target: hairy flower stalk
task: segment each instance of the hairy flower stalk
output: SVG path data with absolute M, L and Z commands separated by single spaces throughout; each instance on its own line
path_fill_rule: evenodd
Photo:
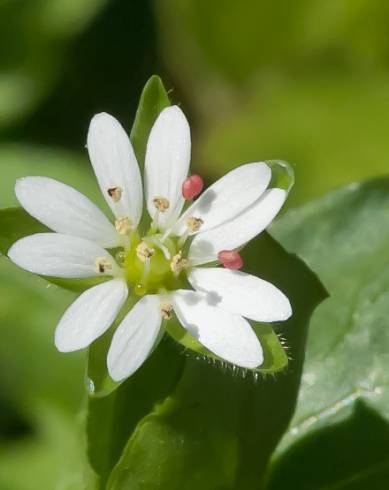
M 162 110 L 150 133 L 145 160 L 145 190 L 143 195 L 141 175 L 130 140 L 117 120 L 105 113 L 96 115 L 91 121 L 87 144 L 91 162 L 103 195 L 113 214 L 112 222 L 87 198 L 71 187 L 46 177 L 27 177 L 17 181 L 16 194 L 22 206 L 33 216 L 52 229 L 54 233 L 41 233 L 18 240 L 7 254 L 20 267 L 41 275 L 69 278 L 102 277 L 105 281 L 84 291 L 63 315 L 55 331 L 55 344 L 60 351 L 69 352 L 87 347 L 110 327 L 122 308 L 129 294 L 137 298 L 136 302 L 114 332 L 107 358 L 108 371 L 113 379 L 119 381 L 129 376 L 142 365 L 161 337 L 161 331 L 174 314 L 189 333 L 214 354 L 227 361 L 245 368 L 254 369 L 263 363 L 262 347 L 248 320 L 271 322 L 287 319 L 291 314 L 290 303 L 283 293 L 270 283 L 239 271 L 244 262 L 237 250 L 266 228 L 276 215 L 285 201 L 286 193 L 283 189 L 269 187 L 272 170 L 264 163 L 247 163 L 230 172 L 203 192 L 203 179 L 197 175 L 188 176 L 191 146 L 189 125 L 182 111 L 176 105 Z M 150 219 L 141 219 L 146 211 Z

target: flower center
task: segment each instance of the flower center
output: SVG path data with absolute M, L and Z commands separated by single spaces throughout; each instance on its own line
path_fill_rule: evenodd
M 141 296 L 148 294 L 153 294 L 176 289 L 183 287 L 185 276 L 185 272 L 189 265 L 188 260 L 182 256 L 182 252 L 178 247 L 178 242 L 173 238 L 167 238 L 162 242 L 162 234 L 151 234 L 142 238 L 135 232 L 132 234 L 128 248 L 124 254 L 124 259 L 121 264 L 124 268 L 126 279 L 130 287 L 136 295 Z

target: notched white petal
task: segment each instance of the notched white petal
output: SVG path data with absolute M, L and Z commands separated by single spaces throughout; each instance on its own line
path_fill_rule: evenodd
M 120 381 L 126 378 L 135 372 L 144 362 L 150 354 L 158 338 L 161 323 L 160 298 L 158 295 L 149 295 L 144 297 L 134 306 L 121 323 L 114 334 L 109 350 L 107 359 L 108 371 L 113 380 Z
M 285 201 L 287 194 L 283 189 L 273 188 L 265 191 L 263 195 L 253 204 L 233 219 L 226 222 L 219 226 L 205 232 L 201 232 L 195 236 L 191 245 L 189 252 L 189 257 L 193 265 L 198 265 L 203 264 L 217 260 L 218 253 L 223 250 L 233 250 L 244 245 L 264 230 L 268 226 L 278 213 Z
M 182 195 L 182 185 L 187 177 L 189 169 L 191 148 L 190 129 L 184 114 L 178 106 L 173 106 L 165 109 L 161 112 L 151 130 L 147 146 L 145 161 L 145 181 L 147 209 L 153 220 L 156 212 L 154 198 L 161 198 L 166 199 L 169 205 L 159 217 L 159 223 L 163 228 L 166 223 L 176 218 L 182 210 L 184 199 Z
M 201 233 L 209 230 L 233 218 L 257 200 L 263 193 L 269 184 L 271 177 L 271 170 L 265 163 L 259 162 L 243 165 L 229 172 L 207 189 L 187 210 L 178 221 L 174 231 L 176 234 L 181 235 L 186 231 L 186 226 L 188 217 L 193 216 L 202 220 Z M 193 230 L 192 233 L 194 233 L 199 230 Z
M 34 273 L 47 276 L 67 278 L 80 278 L 91 277 L 99 275 L 106 275 L 117 276 L 121 275 L 121 271 L 111 255 L 101 247 L 95 243 L 81 238 L 55 233 L 40 233 L 20 239 L 9 249 L 8 254 L 9 258 L 20 267 Z
M 91 162 L 103 195 L 117 219 L 126 216 L 130 218 L 137 227 L 141 216 L 143 195 L 140 172 L 134 151 L 130 141 L 125 131 L 119 122 L 113 117 L 105 113 L 94 115 L 91 121 L 88 134 L 87 146 Z
M 106 248 L 116 247 L 118 243 L 118 238 L 113 226 L 99 208 L 92 203 L 88 198 L 68 185 L 47 177 L 32 176 L 19 179 L 15 187 L 15 193 L 20 203 L 28 213 L 56 232 L 75 236 L 93 241 Z
M 82 293 L 70 307 L 66 311 L 62 317 L 55 331 L 55 344 L 58 350 L 62 352 L 67 352 L 79 350 L 89 346 L 92 342 L 103 334 L 111 325 L 117 316 L 127 297 L 128 292 L 127 287 L 124 281 L 118 279 L 114 279 L 103 283 L 89 289 Z
M 217 306 L 217 299 L 202 293 L 185 290 L 178 290 L 172 296 L 174 310 L 180 322 L 197 340 L 213 353 L 225 360 L 241 367 L 252 369 L 261 365 L 263 361 L 263 351 L 258 339 L 247 320 L 236 314 L 225 311 Z
M 237 271 L 221 268 L 210 268 L 201 268 L 193 269 L 188 278 L 192 286 L 197 290 L 205 293 L 213 298 L 218 307 L 256 321 L 261 322 L 271 322 L 287 320 L 290 317 L 292 312 L 290 303 L 288 299 L 280 290 L 270 283 L 252 275 Z

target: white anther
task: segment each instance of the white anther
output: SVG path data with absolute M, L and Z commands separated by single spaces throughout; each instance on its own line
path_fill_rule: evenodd
M 167 198 L 161 197 L 156 197 L 154 198 L 153 199 L 153 203 L 155 207 L 158 211 L 162 213 L 166 211 L 170 206 L 169 200 Z
M 189 217 L 186 222 L 187 227 L 190 232 L 196 232 L 200 229 L 204 222 L 201 218 L 191 217 Z
M 163 319 L 167 320 L 171 319 L 173 310 L 173 306 L 171 302 L 167 301 L 163 301 L 165 302 L 161 302 L 160 307 L 161 315 Z
M 189 262 L 188 259 L 182 257 L 182 252 L 180 251 L 179 253 L 174 256 L 170 264 L 170 267 L 173 272 L 177 275 L 189 266 Z
M 142 262 L 146 262 L 147 261 L 154 255 L 155 251 L 153 248 L 149 247 L 147 243 L 146 242 L 142 242 L 138 244 L 136 248 L 136 252 L 138 259 L 142 261 Z
M 125 217 L 124 218 L 120 218 L 115 221 L 115 228 L 117 232 L 121 235 L 125 235 L 129 233 L 133 227 L 132 221 L 129 218 Z
M 107 272 L 107 271 L 112 269 L 112 265 L 111 262 L 104 257 L 98 257 L 95 262 L 96 267 L 96 271 L 101 274 Z
M 109 195 L 112 199 L 112 201 L 116 203 L 117 202 L 121 200 L 122 194 L 123 191 L 121 187 L 117 186 L 107 189 L 108 196 Z

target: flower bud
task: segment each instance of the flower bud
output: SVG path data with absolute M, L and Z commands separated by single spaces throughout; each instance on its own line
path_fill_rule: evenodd
M 235 269 L 240 269 L 243 265 L 243 260 L 241 256 L 238 252 L 231 250 L 224 250 L 218 253 L 218 260 L 222 263 L 225 268 L 232 269 L 237 270 Z
M 186 179 L 182 185 L 182 194 L 184 198 L 188 200 L 193 198 L 200 194 L 203 188 L 204 182 L 203 184 L 203 179 L 198 175 L 192 175 Z

